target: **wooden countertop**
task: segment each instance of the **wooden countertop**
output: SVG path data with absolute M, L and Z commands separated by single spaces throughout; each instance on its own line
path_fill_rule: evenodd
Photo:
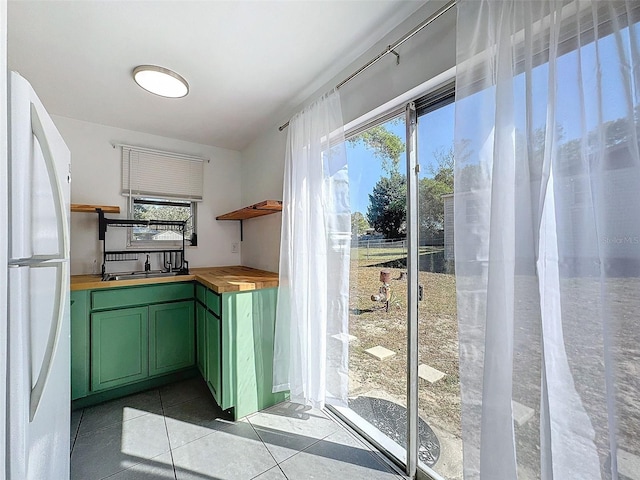
M 208 288 L 218 293 L 228 293 L 278 287 L 279 283 L 279 278 L 277 273 L 241 266 L 227 266 L 223 267 L 198 267 L 190 269 L 190 274 L 170 277 L 136 279 L 130 280 L 102 281 L 100 275 L 71 275 L 71 291 L 82 290 L 108 288 L 139 285 L 145 285 L 180 282 L 197 281 Z

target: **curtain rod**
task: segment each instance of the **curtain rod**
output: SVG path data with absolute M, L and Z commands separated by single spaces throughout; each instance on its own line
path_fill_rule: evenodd
M 155 149 L 146 147 L 136 146 L 126 144 L 118 143 L 110 143 L 114 149 L 120 147 L 129 149 L 158 155 L 184 159 L 187 160 L 192 160 L 205 162 L 210 163 L 210 158 L 197 156 L 193 155 L 174 152 Z
M 340 88 L 383 58 L 390 53 L 393 53 L 396 57 L 396 63 L 399 65 L 400 55 L 394 50 L 421 31 L 456 5 L 456 1 L 452 0 L 439 10 L 433 14 L 411 31 L 399 40 L 393 44 L 388 46 L 385 50 L 336 85 L 336 89 Z M 287 122 L 279 127 L 279 131 L 281 131 L 289 125 L 289 122 Z

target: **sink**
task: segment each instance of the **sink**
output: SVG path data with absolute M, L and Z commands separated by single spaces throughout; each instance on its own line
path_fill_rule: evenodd
M 112 273 L 103 275 L 102 281 L 130 280 L 135 279 L 154 278 L 171 277 L 180 275 L 184 275 L 187 273 L 179 271 L 168 272 L 158 271 L 149 271 L 151 272 Z

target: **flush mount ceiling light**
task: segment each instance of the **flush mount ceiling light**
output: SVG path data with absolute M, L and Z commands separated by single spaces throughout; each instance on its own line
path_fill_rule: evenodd
M 177 73 L 163 67 L 151 65 L 142 65 L 137 67 L 133 71 L 133 76 L 136 83 L 142 88 L 154 94 L 165 97 L 174 98 L 178 98 L 186 96 L 190 90 L 187 81 Z

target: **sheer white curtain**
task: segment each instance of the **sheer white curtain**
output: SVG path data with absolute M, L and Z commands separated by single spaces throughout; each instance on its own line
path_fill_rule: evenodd
M 640 445 L 640 162 L 638 139 L 640 72 L 639 2 L 627 1 L 588 1 L 458 0 L 456 109 L 455 248 L 459 314 L 463 437 L 465 479 L 580 479 L 639 478 Z
M 327 403 L 346 407 L 348 388 L 348 316 L 350 233 L 349 187 L 340 98 L 337 90 L 333 90 L 293 117 L 289 123 L 285 162 L 278 299 L 274 351 L 274 392 L 290 390 L 292 401 L 321 408 Z

